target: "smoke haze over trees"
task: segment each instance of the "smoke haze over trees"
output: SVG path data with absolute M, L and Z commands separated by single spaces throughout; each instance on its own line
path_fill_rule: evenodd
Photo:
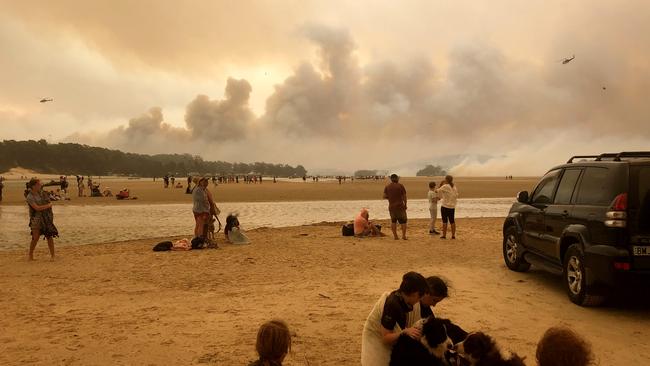
M 364 170 L 358 170 L 353 173 L 354 177 L 371 177 L 383 175 L 387 174 L 383 171 L 375 170 L 370 170 L 366 169 Z
M 300 165 L 294 167 L 283 164 L 272 164 L 259 162 L 253 163 L 232 163 L 220 161 L 205 161 L 201 157 L 188 154 L 172 154 L 146 155 L 131 153 L 125 153 L 121 151 L 70 143 L 48 144 L 45 140 L 33 141 L 21 141 L 5 140 L 0 143 L 0 173 L 15 167 L 20 167 L 44 173 L 75 175 L 131 175 L 151 177 L 172 174 L 183 176 L 190 173 L 210 175 L 221 174 L 247 174 L 251 173 L 282 177 L 301 176 L 306 174 L 305 168 Z
M 426 167 L 420 170 L 416 173 L 416 176 L 444 176 L 448 173 L 441 166 L 427 165 Z

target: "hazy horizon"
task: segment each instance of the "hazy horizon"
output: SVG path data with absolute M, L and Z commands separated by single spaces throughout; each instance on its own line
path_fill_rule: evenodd
M 539 175 L 573 155 L 648 149 L 650 104 L 645 101 L 650 81 L 650 24 L 646 20 L 650 3 L 643 1 L 494 1 L 487 3 L 468 1 L 341 2 L 291 1 L 192 2 L 142 1 L 63 1 L 57 2 L 0 0 L 0 46 L 7 51 L 0 55 L 0 139 L 46 139 L 51 142 L 75 142 L 147 154 L 174 153 L 197 154 L 208 160 L 302 164 L 311 172 L 377 169 L 412 175 L 427 164 L 448 166 L 453 174 L 466 176 Z M 574 55 L 575 59 L 564 65 L 560 60 Z M 39 103 L 46 96 L 54 102 Z

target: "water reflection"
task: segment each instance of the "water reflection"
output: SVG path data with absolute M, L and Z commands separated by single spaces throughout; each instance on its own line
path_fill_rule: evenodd
M 169 236 L 192 236 L 194 223 L 190 203 L 179 204 L 83 206 L 70 205 L 64 206 L 54 206 L 55 222 L 62 236 L 56 241 L 57 245 L 77 245 Z M 360 200 L 354 201 L 264 202 L 224 203 L 219 205 L 222 211 L 220 218 L 225 225 L 225 214 L 238 211 L 243 228 L 294 226 L 329 221 L 345 221 L 353 219 L 361 207 L 368 208 L 373 219 L 388 219 L 387 201 L 377 200 Z M 0 206 L 0 250 L 26 248 L 29 242 L 28 211 L 27 206 Z M 489 199 L 459 199 L 456 217 L 505 217 L 513 200 L 509 198 L 491 198 Z M 429 218 L 429 213 L 427 200 L 409 200 L 409 218 Z

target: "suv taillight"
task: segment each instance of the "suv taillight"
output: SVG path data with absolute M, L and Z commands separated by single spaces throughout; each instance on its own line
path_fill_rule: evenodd
M 627 207 L 628 197 L 627 193 L 622 193 L 617 195 L 611 204 L 610 209 L 606 214 L 607 219 L 604 223 L 606 227 L 622 228 L 626 227 L 627 212 Z
M 626 193 L 622 193 L 615 197 L 615 198 L 610 208 L 614 211 L 626 211 L 628 206 L 628 194 Z

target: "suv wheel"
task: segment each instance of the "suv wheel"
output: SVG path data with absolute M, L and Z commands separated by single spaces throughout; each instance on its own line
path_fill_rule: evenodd
M 571 301 L 582 306 L 597 306 L 603 303 L 606 297 L 592 294 L 586 284 L 586 272 L 584 266 L 583 256 L 579 246 L 575 244 L 569 247 L 564 259 L 564 273 L 565 283 L 568 295 Z
M 516 227 L 511 226 L 506 229 L 504 234 L 503 245 L 503 254 L 504 260 L 508 268 L 514 271 L 521 272 L 527 271 L 531 266 L 523 257 L 523 252 L 518 233 Z

